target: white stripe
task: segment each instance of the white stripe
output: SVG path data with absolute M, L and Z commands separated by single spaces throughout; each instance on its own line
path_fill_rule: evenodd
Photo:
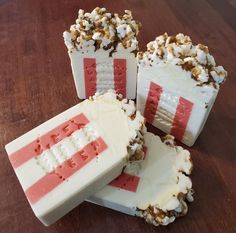
M 102 57 L 98 57 L 97 59 L 96 57 L 96 74 L 97 72 L 96 81 L 96 91 L 101 92 L 105 91 L 103 90 L 114 89 L 114 73 L 113 58 Z
M 200 133 L 207 117 L 209 112 L 206 112 L 209 110 L 201 106 L 194 104 L 193 105 L 192 112 L 191 112 L 187 126 L 183 137 L 182 142 L 188 145 L 192 145 L 193 144 Z
M 126 62 L 126 70 L 127 68 L 126 77 L 127 81 L 126 86 L 126 94 L 127 98 L 131 99 L 135 99 L 136 98 L 136 94 L 137 76 L 137 64 L 135 56 L 134 57 L 132 53 L 131 55 L 127 57 Z
M 15 171 L 19 179 L 24 191 L 31 186 L 37 181 L 48 173 L 49 173 L 65 161 L 73 156 L 77 152 L 86 145 L 92 141 L 97 139 L 98 137 L 97 133 L 95 132 L 94 128 L 90 122 L 88 125 L 81 129 L 74 132 L 71 136 L 64 139 L 58 143 L 54 145 L 49 149 L 43 152 L 38 156 L 29 160 L 21 166 L 16 169 Z
M 148 95 L 151 81 L 144 78 L 140 76 L 138 78 L 137 95 L 137 108 L 143 115 Z
M 71 62 L 72 69 L 74 81 L 75 83 L 77 93 L 80 97 L 85 98 L 85 88 L 84 65 L 84 58 L 85 58 L 89 57 L 86 55 L 82 55 L 81 52 L 77 51 L 73 51 L 72 53 L 69 53 L 70 58 Z
M 173 92 L 171 92 L 162 87 L 163 91 L 161 95 L 160 99 L 156 113 L 154 122 L 153 124 L 158 128 L 167 133 L 171 133 L 170 132 L 173 122 L 173 120 L 175 115 L 179 100 L 179 96 L 174 95 Z

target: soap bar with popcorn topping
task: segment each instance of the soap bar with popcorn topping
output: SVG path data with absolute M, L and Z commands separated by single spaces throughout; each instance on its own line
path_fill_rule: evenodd
M 138 63 L 139 68 L 138 73 L 137 102 L 137 108 L 143 113 L 146 118 L 147 122 L 167 133 L 171 134 L 188 146 L 192 146 L 202 130 L 215 100 L 221 85 L 225 80 L 227 73 L 222 66 L 217 66 L 213 57 L 209 52 L 208 47 L 201 44 L 194 45 L 189 37 L 182 34 L 174 36 L 169 36 L 165 33 L 154 40 L 147 45 L 147 51 L 143 53 L 138 54 Z
M 88 98 L 90 96 L 94 95 L 95 92 L 103 92 L 109 89 L 114 89 L 116 93 L 121 94 L 125 97 L 131 99 L 135 99 L 136 95 L 136 87 L 137 71 L 136 54 L 138 50 L 138 42 L 136 37 L 139 32 L 140 24 L 133 19 L 131 11 L 126 10 L 124 16 L 109 13 L 106 9 L 97 7 L 90 13 L 86 13 L 82 10 L 79 10 L 78 17 L 75 24 L 71 25 L 70 30 L 63 33 L 65 43 L 68 49 L 68 53 L 71 61 L 72 70 L 78 96 L 82 99 Z
M 146 133 L 144 136 L 146 147 L 146 154 L 144 160 L 131 162 L 127 165 L 123 173 L 116 179 L 96 194 L 89 198 L 90 202 L 122 212 L 127 214 L 134 215 L 144 218 L 149 223 L 156 225 L 167 225 L 172 222 L 178 217 L 186 214 L 188 210 L 187 201 L 193 201 L 192 192 L 192 183 L 189 176 L 192 170 L 192 164 L 189 152 L 181 147 L 174 145 L 173 136 L 168 135 L 164 138 L 164 142 L 157 136 L 151 133 Z
M 129 159 L 134 160 L 143 158 L 143 132 L 145 131 L 144 118 L 136 110 L 133 102 L 125 99 L 120 99 L 117 95 L 112 92 L 108 92 L 102 95 L 97 95 L 69 109 L 25 134 L 17 139 L 5 146 L 11 163 L 19 180 L 27 198 L 35 214 L 43 224 L 49 225 L 56 221 L 80 203 L 89 196 L 93 194 L 119 175 Z

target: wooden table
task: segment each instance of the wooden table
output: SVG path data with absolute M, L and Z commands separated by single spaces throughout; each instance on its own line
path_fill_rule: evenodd
M 0 67 L 0 137 L 0 232 L 22 233 L 61 232 L 65 233 L 82 232 L 94 233 L 121 232 L 133 233 L 170 232 L 180 233 L 191 232 L 231 233 L 236 232 L 236 204 L 235 200 L 236 192 L 236 171 L 235 167 L 236 150 L 235 146 L 236 138 L 236 71 L 236 0 L 201 0 L 197 1 L 185 0 L 174 0 L 164 1 L 150 0 L 91 1 L 67 0 L 34 1 L 26 0 L 0 0 L 0 54 L 1 58 Z M 170 34 L 182 32 L 191 36 L 194 42 L 207 44 L 219 64 L 223 64 L 229 73 L 229 78 L 220 91 L 218 98 L 202 133 L 191 151 L 195 168 L 192 176 L 194 188 L 196 192 L 195 201 L 190 206 L 188 215 L 167 227 L 160 227 L 156 228 L 147 224 L 141 219 L 129 216 L 84 202 L 55 224 L 48 228 L 44 227 L 35 217 L 27 201 L 9 162 L 4 148 L 5 144 L 43 122 L 79 102 L 76 95 L 69 60 L 62 36 L 62 32 L 68 28 L 75 21 L 79 7 L 89 11 L 98 5 L 107 7 L 110 11 L 121 12 L 125 9 L 131 9 L 136 19 L 140 20 L 143 26 L 139 37 L 141 49 L 145 49 L 145 44 L 158 35 L 166 31 Z M 148 127 L 155 132 L 160 132 Z

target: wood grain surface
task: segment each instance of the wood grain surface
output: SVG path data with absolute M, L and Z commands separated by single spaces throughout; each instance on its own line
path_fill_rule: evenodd
M 71 233 L 75 232 L 102 233 L 123 233 L 158 232 L 193 233 L 197 232 L 226 233 L 236 232 L 236 159 L 236 55 L 236 0 L 170 0 L 166 1 L 152 0 L 121 0 L 117 1 L 79 0 L 0 0 L 0 149 L 0 232 L 5 233 L 11 232 L 30 233 L 54 232 Z M 78 8 L 82 8 L 89 11 L 98 6 L 105 6 L 109 11 L 121 13 L 126 9 L 132 9 L 135 18 L 142 22 L 143 26 L 139 38 L 141 50 L 145 49 L 146 43 L 165 31 L 172 35 L 181 32 L 190 35 L 195 43 L 203 43 L 209 46 L 218 63 L 223 65 L 230 75 L 221 90 L 204 129 L 194 146 L 190 149 L 195 167 L 192 177 L 194 188 L 196 192 L 195 200 L 190 206 L 187 216 L 166 227 L 155 227 L 145 223 L 142 219 L 129 216 L 85 202 L 76 208 L 51 227 L 44 227 L 34 215 L 27 201 L 10 164 L 4 149 L 4 145 L 19 136 L 36 126 L 72 106 L 78 103 L 68 55 L 61 34 L 76 20 Z M 161 133 L 149 126 L 150 131 Z

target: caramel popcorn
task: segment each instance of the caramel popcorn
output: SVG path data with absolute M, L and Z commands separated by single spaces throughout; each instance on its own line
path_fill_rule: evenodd
M 128 47 L 130 52 L 136 52 L 138 49 L 138 42 L 136 38 L 139 32 L 140 27 L 140 23 L 134 20 L 132 16 L 132 12 L 128 10 L 125 10 L 125 14 L 122 16 L 116 13 L 113 14 L 108 12 L 105 8 L 96 7 L 91 13 L 86 13 L 80 9 L 78 13 L 78 18 L 75 23 L 71 26 L 69 31 L 65 31 L 63 35 L 67 46 L 69 50 L 75 49 L 79 50 L 94 51 L 101 48 L 110 52 L 115 52 L 118 46 L 123 46 L 126 50 Z M 89 42 L 90 49 L 85 45 L 84 40 Z
M 181 66 L 184 70 L 192 72 L 192 78 L 202 85 L 205 84 L 211 84 L 214 86 L 216 86 L 223 83 L 227 77 L 227 73 L 222 66 L 216 66 L 216 64 L 213 56 L 210 55 L 208 47 L 202 44 L 194 45 L 193 44 L 190 37 L 180 33 L 175 36 L 170 36 L 166 33 L 162 34 L 164 35 L 159 36 L 153 41 L 147 44 L 147 51 L 138 53 L 138 60 L 140 65 L 148 66 L 152 66 L 161 62 L 168 63 L 172 63 Z

